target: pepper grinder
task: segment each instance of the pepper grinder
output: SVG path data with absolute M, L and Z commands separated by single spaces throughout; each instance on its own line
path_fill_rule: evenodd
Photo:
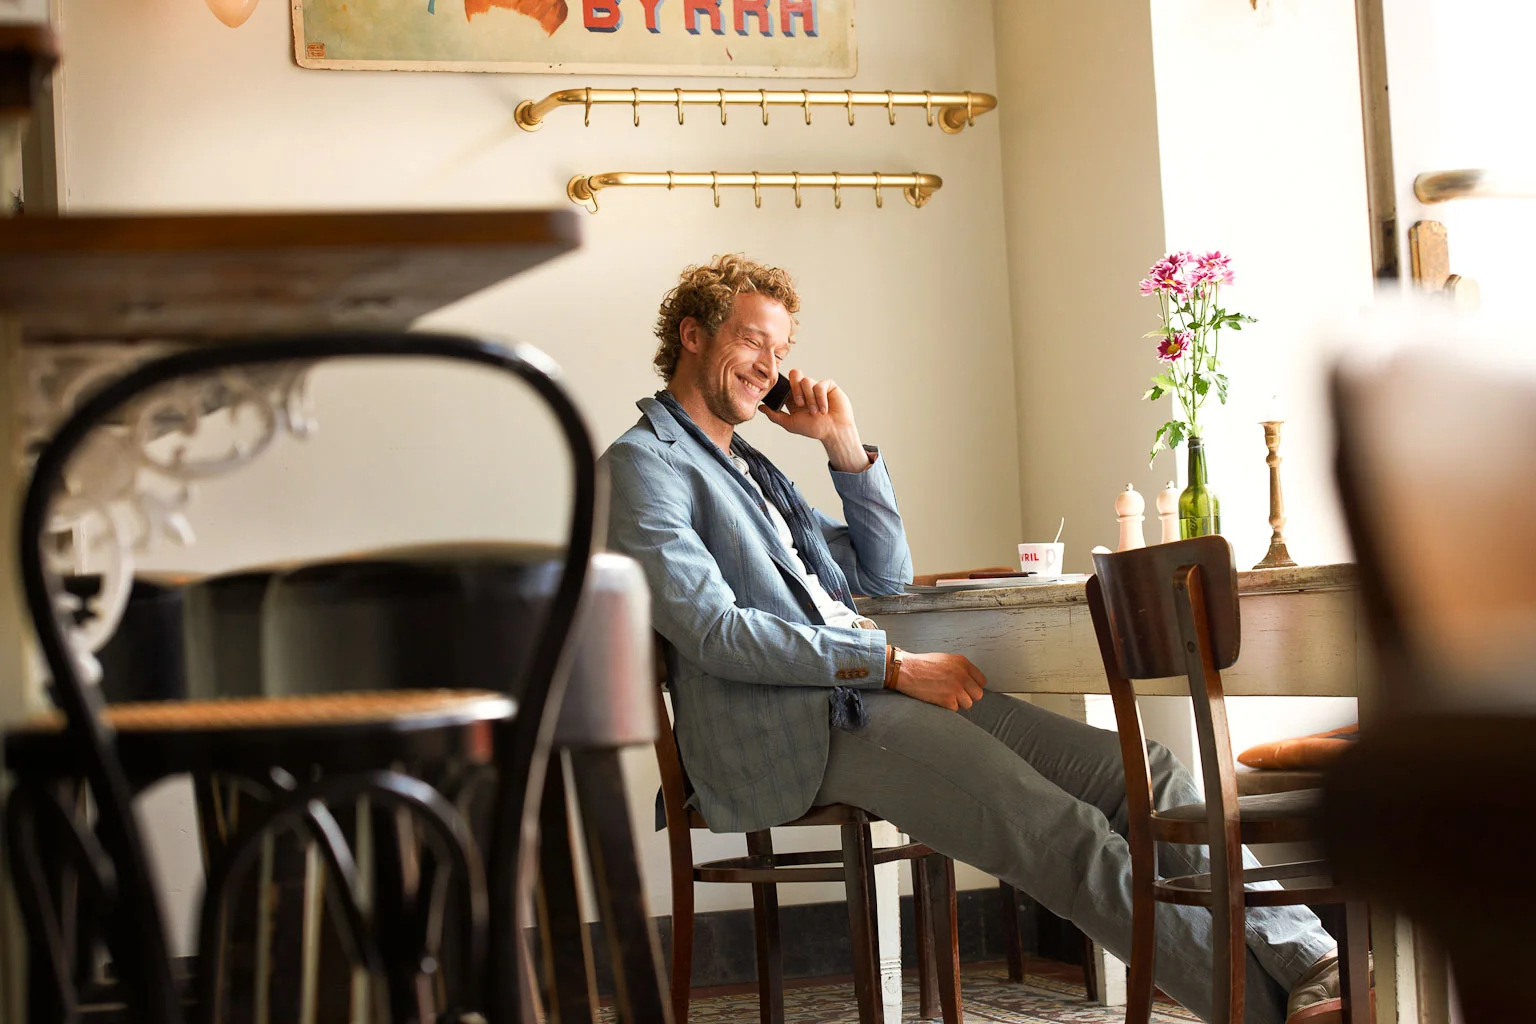
M 1165 543 L 1180 540 L 1180 529 L 1178 513 L 1178 503 L 1180 492 L 1173 481 L 1169 481 L 1156 498 L 1156 505 L 1161 532 L 1161 542 Z
M 1124 492 L 1117 496 L 1115 507 L 1119 524 L 1119 541 L 1117 552 L 1146 547 L 1142 525 L 1144 517 L 1145 500 L 1134 488 L 1132 484 L 1128 483 Z

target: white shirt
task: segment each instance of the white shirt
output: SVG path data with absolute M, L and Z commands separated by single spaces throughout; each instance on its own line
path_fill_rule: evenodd
M 767 500 L 756 480 L 751 476 L 748 462 L 732 453 L 727 453 L 733 465 L 763 499 L 768 515 L 780 539 L 791 556 L 791 563 L 798 568 L 819 613 L 827 625 L 868 629 L 877 628 L 873 621 L 857 614 L 847 606 L 830 595 L 815 575 L 803 569 L 804 561 L 795 545 L 793 534 L 783 516 L 771 501 Z

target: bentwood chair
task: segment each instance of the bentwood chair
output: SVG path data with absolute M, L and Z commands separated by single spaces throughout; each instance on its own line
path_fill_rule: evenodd
M 1210 536 L 1094 556 L 1095 574 L 1087 583 L 1087 596 L 1116 715 L 1126 779 L 1129 844 L 1132 858 L 1133 934 L 1127 993 L 1126 1022 L 1144 1024 L 1149 1020 L 1154 994 L 1155 912 L 1158 903 L 1207 907 L 1213 917 L 1213 1019 L 1220 1024 L 1237 1024 L 1243 1020 L 1246 961 L 1245 916 L 1248 907 L 1344 903 L 1346 923 L 1340 943 L 1345 1019 L 1361 1024 L 1369 1022 L 1368 910 L 1329 879 L 1326 862 L 1309 861 L 1244 868 L 1242 845 L 1320 841 L 1320 791 L 1310 789 L 1239 797 L 1220 672 L 1236 662 L 1241 648 L 1237 580 L 1230 546 L 1222 536 Z M 1134 681 L 1187 676 L 1192 701 L 1206 794 L 1205 803 L 1156 808 Z M 1210 871 L 1194 875 L 1159 877 L 1157 844 L 1208 846 Z M 1291 888 L 1244 889 L 1248 883 L 1285 879 Z
M 189 350 L 146 363 L 87 398 L 39 454 L 26 497 L 20 540 L 24 590 L 59 712 L 24 726 L 6 737 L 6 759 L 18 782 L 6 809 L 6 839 L 28 937 L 30 1020 L 77 1020 L 102 981 L 94 968 L 102 951 L 111 960 L 109 997 L 124 1006 L 127 1018 L 163 1024 L 216 1019 L 227 1004 L 223 987 L 229 901 L 271 835 L 295 829 L 311 843 L 329 872 L 325 891 L 342 946 L 352 966 L 363 969 L 394 1021 L 531 1020 L 534 1003 L 518 927 L 532 871 L 523 837 L 535 835 L 554 725 L 565 683 L 561 668 L 602 516 L 593 449 L 584 424 L 540 353 L 472 339 L 420 333 L 361 333 L 277 338 Z M 404 598 L 431 594 L 433 615 L 394 635 L 395 649 L 367 652 L 398 669 L 426 649 L 459 654 L 415 675 L 414 689 L 108 706 L 85 672 L 90 656 L 80 643 L 81 612 L 66 596 L 49 545 L 54 504 L 72 485 L 73 458 L 97 432 L 151 416 L 156 389 L 171 382 L 301 362 L 421 356 L 485 367 L 522 381 L 551 409 L 573 463 L 569 537 L 553 577 L 541 560 L 538 602 L 507 603 L 505 594 L 530 590 L 518 560 L 421 560 L 384 567 Z M 208 863 L 190 986 L 176 977 L 146 843 L 132 805 L 151 782 L 183 771 L 231 781 L 255 798 Z M 479 843 L 451 796 L 401 768 L 451 765 L 491 768 L 486 844 Z M 393 854 L 374 843 L 364 872 L 346 819 L 362 801 L 395 825 Z M 514 653 L 499 643 L 498 616 L 538 615 L 539 627 Z M 494 678 L 462 654 L 465 648 L 489 653 L 494 668 L 520 663 L 519 672 Z M 634 1019 L 665 1019 L 660 1000 L 634 1011 Z M 484 587 L 486 578 L 512 579 L 518 586 Z
M 860 1024 L 882 1024 L 884 1018 L 875 909 L 875 866 L 904 860 L 912 864 L 919 981 L 919 1016 L 927 1020 L 939 1011 L 945 1024 L 962 1023 L 954 862 L 919 843 L 874 849 L 870 826 L 881 819 L 861 809 L 841 804 L 813 807 L 806 814 L 777 828 L 836 825 L 842 832 L 842 850 L 775 853 L 769 828 L 746 834 L 748 856 L 695 863 L 691 831 L 710 828 L 702 813 L 687 804 L 693 792 L 669 721 L 663 690 L 676 654 L 658 636 L 658 684 L 653 691 L 659 727 L 655 744 L 661 779 L 661 798 L 670 857 L 672 892 L 671 1009 L 675 1024 L 688 1024 L 694 942 L 694 884 L 702 882 L 752 885 L 761 1024 L 784 1024 L 783 979 L 777 893 L 779 883 L 843 882 L 847 897 L 856 999 Z
M 1358 565 L 1361 591 L 1380 672 L 1375 700 L 1363 705 L 1361 738 L 1330 770 L 1325 786 L 1328 849 L 1342 879 L 1414 920 L 1443 948 L 1452 969 L 1463 1019 L 1469 1022 L 1536 1020 L 1536 993 L 1527 976 L 1536 910 L 1536 880 L 1525 866 L 1536 843 L 1536 539 L 1536 367 L 1525 331 L 1505 347 L 1493 336 L 1404 350 L 1387 358 L 1346 360 L 1335 369 L 1331 385 L 1339 490 Z M 1439 972 L 1417 938 L 1420 1006 L 1442 999 L 1431 979 Z M 1450 331 L 1456 326 L 1432 320 L 1432 329 Z

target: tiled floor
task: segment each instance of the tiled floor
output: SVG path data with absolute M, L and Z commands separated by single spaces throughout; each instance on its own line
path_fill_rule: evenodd
M 1031 961 L 1024 984 L 1011 983 L 1002 964 L 965 965 L 960 983 L 965 1024 L 1119 1024 L 1123 1019 L 1123 1007 L 1103 1007 L 1085 1001 L 1079 969 Z M 785 992 L 786 1024 L 858 1024 L 850 978 L 797 985 Z M 716 993 L 698 992 L 690 1007 L 689 1024 L 755 1024 L 759 1017 L 756 990 L 734 989 Z M 1180 1024 L 1198 1019 L 1173 1004 L 1160 1002 L 1152 1016 L 1153 1024 Z M 917 1021 L 917 994 L 915 978 L 909 978 L 905 986 L 903 1021 Z

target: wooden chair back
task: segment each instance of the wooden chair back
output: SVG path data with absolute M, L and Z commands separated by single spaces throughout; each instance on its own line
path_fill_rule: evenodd
M 1536 775 L 1531 768 L 1536 726 L 1530 682 L 1536 655 L 1536 370 L 1527 330 L 1505 344 L 1496 337 L 1447 342 L 1456 325 L 1433 323 L 1448 332 L 1430 349 L 1402 349 L 1385 358 L 1347 359 L 1334 368 L 1330 384 L 1336 440 L 1336 475 L 1373 642 L 1380 693 L 1358 744 L 1341 758 L 1327 776 L 1323 817 L 1329 857 L 1339 880 L 1394 908 L 1429 930 L 1451 960 L 1461 1020 L 1536 1020 L 1536 993 L 1525 979 L 1529 923 L 1536 910 L 1536 884 L 1529 873 L 1493 867 L 1522 857 L 1536 837 Z
M 1192 565 L 1201 569 L 1206 619 L 1215 669 L 1227 669 L 1237 658 L 1241 644 L 1236 573 L 1229 543 L 1218 535 L 1114 553 L 1093 555 L 1095 574 L 1105 607 L 1108 629 L 1119 674 L 1130 680 L 1162 678 L 1186 674 L 1188 663 L 1187 638 L 1180 624 L 1179 609 L 1188 601 L 1173 585 L 1175 571 Z
M 1128 824 L 1134 872 L 1141 878 L 1157 877 L 1151 832 L 1152 784 L 1133 681 L 1183 675 L 1188 678 L 1202 763 L 1213 870 L 1242 866 L 1236 775 L 1220 673 L 1235 662 L 1240 652 L 1240 622 L 1236 573 L 1229 543 L 1221 536 L 1210 536 L 1094 556 L 1095 574 L 1087 583 L 1087 597 L 1114 706 L 1126 776 Z
M 1336 474 L 1383 682 L 1394 686 L 1393 700 L 1381 702 L 1383 712 L 1411 710 L 1423 704 L 1528 702 L 1526 676 L 1536 653 L 1536 363 L 1526 351 L 1494 365 L 1447 359 L 1445 352 L 1408 350 L 1385 360 L 1343 362 L 1333 373 L 1331 394 L 1337 437 Z
M 690 827 L 687 803 L 694 791 L 683 764 L 668 712 L 665 694 L 675 657 L 672 647 L 660 634 L 655 634 L 655 657 L 656 685 L 654 689 L 657 723 L 655 746 L 660 777 L 662 804 L 670 842 L 680 836 L 687 845 L 687 855 L 691 865 L 691 842 L 687 842 Z

